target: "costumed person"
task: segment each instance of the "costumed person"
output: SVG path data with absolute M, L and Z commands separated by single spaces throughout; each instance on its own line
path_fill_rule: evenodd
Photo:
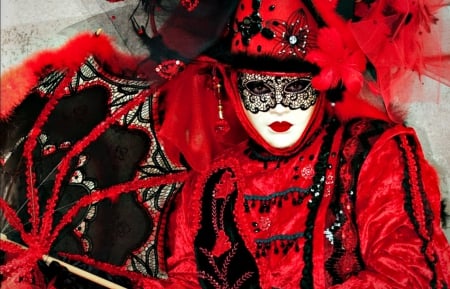
M 127 287 L 143 288 L 448 288 L 450 281 L 450 249 L 440 224 L 440 196 L 437 174 L 425 159 L 414 130 L 391 120 L 390 102 L 395 77 L 412 68 L 422 73 L 425 66 L 411 45 L 420 42 L 424 29 L 436 21 L 431 14 L 441 3 L 408 1 L 408 9 L 399 1 L 311 1 L 243 0 L 225 7 L 216 1 L 183 1 L 162 28 L 150 38 L 138 27 L 153 55 L 141 62 L 116 52 L 104 36 L 83 35 L 58 51 L 42 54 L 2 78 L 2 99 L 16 90 L 19 96 L 2 109 L 2 191 L 9 192 L 0 202 L 5 221 L 10 228 L 6 236 L 28 248 L 2 239 L 2 250 L 6 252 L 0 271 L 9 285 L 94 288 L 94 284 L 76 277 L 60 266 L 37 264 L 43 254 L 52 255 Z M 386 111 L 361 97 L 363 85 L 368 86 L 385 100 Z M 364 42 L 367 35 L 354 35 L 364 27 L 373 27 L 374 21 L 383 29 L 371 35 L 378 45 L 376 49 Z M 202 26 L 206 14 L 217 21 L 217 26 L 200 35 L 191 35 L 194 23 Z M 385 55 L 392 43 L 406 56 L 398 67 L 392 55 Z M 80 52 L 69 61 L 67 55 L 76 49 Z M 222 32 L 229 15 L 231 24 Z M 183 39 L 175 37 L 186 29 Z
M 186 183 L 178 199 L 170 229 L 175 235 L 168 260 L 168 282 L 159 287 L 152 283 L 153 288 L 320 288 L 447 288 L 449 283 L 449 246 L 440 226 L 440 196 L 436 173 L 424 158 L 417 137 L 412 129 L 390 121 L 388 116 L 367 102 L 358 99 L 367 65 L 365 56 L 349 31 L 346 22 L 335 12 L 338 7 L 319 1 L 272 1 L 242 0 L 238 5 L 233 25 L 231 44 L 231 66 L 213 69 L 224 81 L 216 84 L 227 98 L 250 139 L 225 151 L 206 172 L 201 172 L 195 180 Z M 372 5 L 359 3 L 367 8 Z

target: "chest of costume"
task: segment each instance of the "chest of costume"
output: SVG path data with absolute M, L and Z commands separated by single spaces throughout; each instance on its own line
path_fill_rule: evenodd
M 247 175 L 241 183 L 243 187 L 238 193 L 238 199 L 244 199 L 243 210 L 236 209 L 236 222 L 245 238 L 247 248 L 255 247 L 253 254 L 256 260 L 259 270 L 264 272 L 264 280 L 274 288 L 298 288 L 304 266 L 303 253 L 306 243 L 305 235 L 308 234 L 307 219 L 311 212 L 309 206 L 312 202 L 315 193 L 318 185 L 314 180 L 326 178 L 326 171 L 317 171 L 317 164 L 321 145 L 315 142 L 296 157 L 279 162 L 272 162 L 264 169 L 264 163 L 258 162 L 242 166 Z M 318 135 L 319 139 L 324 135 Z
M 326 186 L 328 155 L 322 152 L 331 148 L 332 138 L 327 138 L 327 131 L 324 130 L 314 136 L 314 140 L 296 156 L 285 158 L 270 158 L 248 149 L 240 150 L 231 158 L 222 162 L 228 166 L 214 172 L 204 186 L 201 227 L 196 240 L 197 259 L 206 279 L 214 278 L 213 271 L 209 273 L 213 261 L 212 267 L 224 268 L 225 259 L 230 263 L 228 267 L 232 268 L 233 262 L 241 264 L 242 273 L 221 272 L 222 275 L 228 275 L 232 284 L 238 281 L 242 283 L 242 288 L 298 288 L 304 267 L 304 248 L 309 248 L 313 227 L 310 223 L 317 210 L 311 208 Z M 216 240 L 205 242 L 207 235 L 216 236 Z M 334 135 L 336 127 L 329 127 L 330 133 Z M 205 288 L 208 288 L 208 281 L 204 281 Z M 203 260 L 209 260 L 208 266 Z M 338 158 L 335 153 L 332 158 Z M 243 256 L 247 257 L 244 261 Z
M 239 272 L 226 270 L 220 272 L 221 276 L 228 276 L 227 282 L 234 284 L 239 281 L 241 286 L 236 288 L 311 288 L 316 285 L 315 277 L 319 271 L 325 280 L 319 282 L 330 285 L 339 283 L 360 271 L 363 265 L 359 259 L 357 230 L 351 213 L 354 208 L 355 183 L 359 166 L 370 147 L 363 148 L 354 131 L 361 127 L 370 128 L 370 123 L 356 123 L 347 128 L 330 125 L 319 133 L 295 156 L 288 158 L 268 158 L 251 150 L 242 150 L 233 157 L 223 161 L 223 167 L 214 171 L 204 186 L 201 211 L 201 226 L 195 242 L 197 259 L 203 287 L 209 289 L 211 280 L 221 281 L 214 273 L 214 268 L 231 268 L 235 265 L 243 269 Z M 381 133 L 385 127 L 379 126 L 377 131 Z M 342 208 L 348 208 L 348 212 L 343 212 Z

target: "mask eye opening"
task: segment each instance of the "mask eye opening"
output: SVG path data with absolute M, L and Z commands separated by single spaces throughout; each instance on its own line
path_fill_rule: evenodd
M 301 93 L 307 90 L 311 84 L 311 80 L 306 78 L 299 78 L 290 82 L 286 85 L 284 86 L 283 91 L 287 93 Z
M 272 88 L 266 83 L 262 80 L 255 80 L 253 81 L 248 81 L 245 85 L 245 86 L 252 94 L 259 95 L 267 94 L 272 92 Z

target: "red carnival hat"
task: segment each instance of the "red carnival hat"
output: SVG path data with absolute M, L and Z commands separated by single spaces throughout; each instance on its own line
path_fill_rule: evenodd
M 238 66 L 263 70 L 276 70 L 284 72 L 297 71 L 308 71 L 317 74 L 313 80 L 313 86 L 320 91 L 327 91 L 331 89 L 337 89 L 346 94 L 356 95 L 361 89 L 363 82 L 363 73 L 366 67 L 366 59 L 347 28 L 345 19 L 338 11 L 342 5 L 337 1 L 279 0 L 241 0 L 238 5 L 233 23 L 234 34 L 231 45 L 231 52 L 237 59 L 233 62 Z M 341 98 L 341 93 L 338 93 L 333 101 Z M 317 75 L 318 67 L 320 71 Z
M 240 0 L 236 10 L 232 25 L 234 34 L 231 43 L 231 53 L 234 57 L 234 67 L 266 71 L 291 72 L 309 72 L 313 74 L 312 85 L 316 90 L 325 93 L 330 101 L 334 102 L 344 99 L 354 101 L 354 96 L 358 95 L 363 85 L 363 74 L 366 68 L 366 59 L 348 28 L 346 17 L 352 17 L 355 4 L 353 0 L 349 6 L 348 1 L 290 0 Z M 343 105 L 341 101 L 338 110 Z
M 441 44 L 436 31 L 439 27 L 435 12 L 444 5 L 442 0 L 411 1 L 399 0 L 257 0 L 239 0 L 232 26 L 234 34 L 232 38 L 231 52 L 235 57 L 234 66 L 260 70 L 277 70 L 281 72 L 300 71 L 309 71 L 314 73 L 312 84 L 315 89 L 326 93 L 330 100 L 334 102 L 341 100 L 338 111 L 343 112 L 344 118 L 354 116 L 350 110 L 354 110 L 356 103 L 362 104 L 360 97 L 364 84 L 370 93 L 365 95 L 375 95 L 382 98 L 388 114 L 392 118 L 391 104 L 401 103 L 406 104 L 410 99 L 411 92 L 403 79 L 412 73 L 420 75 L 424 74 L 444 83 L 450 83 L 449 78 L 443 71 L 449 58 L 442 55 Z M 370 109 L 360 116 L 373 116 L 373 111 Z
M 244 54 L 247 56 L 259 57 L 264 56 L 281 60 L 286 59 L 304 59 L 308 52 L 312 49 L 316 47 L 316 38 L 318 31 L 318 25 L 316 20 L 312 15 L 309 8 L 300 0 L 294 1 L 282 1 L 242 0 L 237 8 L 233 25 L 235 33 L 232 42 L 231 50 L 233 54 Z

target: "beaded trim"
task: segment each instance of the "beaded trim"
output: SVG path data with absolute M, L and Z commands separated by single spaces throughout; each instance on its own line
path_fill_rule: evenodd
M 432 273 L 432 278 L 430 282 L 430 287 L 438 289 L 448 288 L 444 278 L 436 268 L 437 261 L 438 261 L 436 252 L 431 243 L 433 236 L 433 228 L 434 216 L 429 201 L 426 196 L 421 177 L 421 169 L 417 153 L 417 144 L 415 138 L 412 136 L 401 135 L 394 138 L 397 142 L 403 158 L 406 167 L 403 184 L 405 191 L 405 202 L 404 207 L 413 225 L 415 230 L 422 242 L 422 246 L 421 250 Z
M 320 204 L 324 195 L 325 177 L 328 164 L 328 158 L 332 145 L 334 136 L 338 129 L 340 124 L 337 120 L 333 118 L 325 129 L 327 133 L 323 138 L 323 144 L 320 150 L 318 160 L 315 167 L 316 174 L 313 178 L 313 182 L 316 187 L 312 189 L 313 195 L 308 204 L 310 211 L 306 220 L 306 228 L 304 233 L 305 241 L 303 249 L 303 253 L 304 267 L 302 273 L 302 278 L 300 281 L 300 288 L 307 289 L 314 287 L 313 276 L 313 239 L 314 225 Z

